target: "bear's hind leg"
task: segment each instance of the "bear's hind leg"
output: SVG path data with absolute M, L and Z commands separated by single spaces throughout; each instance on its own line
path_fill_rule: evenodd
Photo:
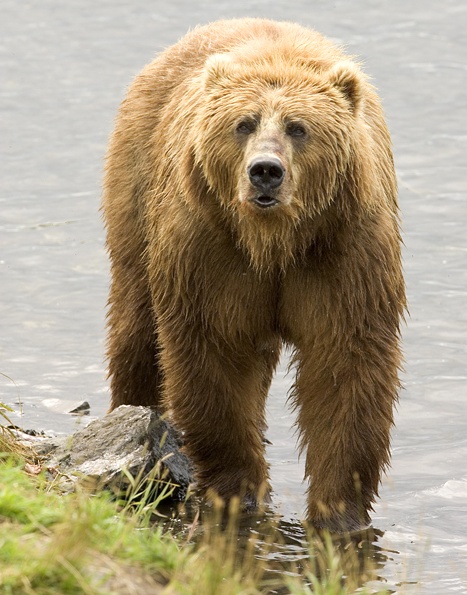
M 118 263 L 113 263 L 113 277 L 109 300 L 107 354 L 111 393 L 111 411 L 121 405 L 136 405 L 160 407 L 161 377 L 155 325 L 150 295 L 141 270 L 138 276 L 136 267 L 130 275 L 127 268 L 119 267 Z

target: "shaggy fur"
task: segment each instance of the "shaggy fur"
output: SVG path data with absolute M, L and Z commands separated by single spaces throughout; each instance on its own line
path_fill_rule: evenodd
M 401 269 L 395 174 L 388 132 L 377 96 L 357 65 L 320 34 L 289 23 L 247 19 L 217 22 L 194 30 L 148 65 L 136 79 L 122 105 L 108 151 L 103 205 L 112 275 L 110 296 L 108 352 L 113 408 L 123 404 L 150 405 L 169 410 L 175 423 L 184 433 L 187 452 L 196 464 L 198 486 L 227 499 L 242 492 L 246 502 L 253 502 L 269 482 L 262 435 L 266 397 L 282 344 L 293 345 L 297 375 L 291 399 L 297 408 L 301 448 L 306 454 L 306 474 L 309 479 L 308 518 L 317 526 L 334 530 L 351 529 L 367 524 L 383 469 L 388 465 L 390 435 L 400 367 L 399 324 L 406 303 Z M 249 167 L 257 156 L 276 159 L 285 170 L 283 182 L 269 194 L 277 203 L 265 209 L 255 203 L 260 193 L 248 176 Z

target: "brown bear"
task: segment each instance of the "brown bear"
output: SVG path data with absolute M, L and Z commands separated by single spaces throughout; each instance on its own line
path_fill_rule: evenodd
M 323 36 L 296 24 L 257 19 L 218 21 L 192 31 L 149 64 L 134 81 L 121 107 L 107 155 L 103 206 L 111 265 L 108 353 L 113 408 L 123 404 L 155 406 L 165 410 L 184 434 L 185 448 L 197 468 L 197 483 L 202 493 L 211 490 L 226 500 L 243 493 L 245 505 L 256 505 L 259 494 L 268 489 L 268 469 L 264 454 L 265 401 L 282 345 L 293 346 L 297 374 L 291 398 L 297 410 L 301 449 L 306 453 L 306 475 L 309 479 L 307 516 L 315 526 L 340 531 L 366 526 L 382 473 L 389 461 L 390 432 L 399 385 L 398 372 L 401 361 L 399 324 L 405 307 L 395 175 L 389 136 L 378 97 L 357 64 Z

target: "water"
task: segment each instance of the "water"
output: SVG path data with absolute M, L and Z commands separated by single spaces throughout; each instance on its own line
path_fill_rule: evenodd
M 130 80 L 158 50 L 180 38 L 190 26 L 223 17 L 254 15 L 290 19 L 315 27 L 362 58 L 382 96 L 394 142 L 405 240 L 404 256 L 411 315 L 404 333 L 406 369 L 394 436 L 392 467 L 373 515 L 374 526 L 384 533 L 377 544 L 387 555 L 378 574 L 395 592 L 428 594 L 467 593 L 467 307 L 467 103 L 464 96 L 467 85 L 467 4 L 452 0 L 319 2 L 259 0 L 254 4 L 206 0 L 198 2 L 93 2 L 57 3 L 50 0 L 27 3 L 3 0 L 0 39 L 0 130 L 1 158 L 0 195 L 0 371 L 10 378 L 0 376 L 0 400 L 14 407 L 13 420 L 25 427 L 71 433 L 78 421 L 65 413 L 76 401 L 89 400 L 92 418 L 104 415 L 109 400 L 103 361 L 105 304 L 108 284 L 108 265 L 103 247 L 104 235 L 98 212 L 102 159 L 116 109 Z M 292 526 L 300 517 L 304 503 L 301 465 L 297 463 L 292 413 L 285 407 L 285 396 L 292 380 L 281 368 L 269 399 L 272 477 L 276 507 Z

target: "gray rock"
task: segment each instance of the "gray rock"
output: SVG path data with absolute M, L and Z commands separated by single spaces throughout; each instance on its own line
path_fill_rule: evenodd
M 75 415 L 88 415 L 90 412 L 90 406 L 88 402 L 80 400 L 80 401 L 55 398 L 42 399 L 41 403 L 43 406 L 52 411 L 59 413 L 69 413 Z
M 60 484 L 64 490 L 71 490 L 78 481 L 88 486 L 95 484 L 97 489 L 110 489 L 115 492 L 125 492 L 132 482 L 128 475 L 139 480 L 154 480 L 159 489 L 163 486 L 173 487 L 172 498 L 183 500 L 192 480 L 192 467 L 188 458 L 181 451 L 181 436 L 168 421 L 162 419 L 156 410 L 148 407 L 121 406 L 104 417 L 94 421 L 68 438 L 40 440 L 34 446 L 36 452 L 46 458 L 44 465 L 52 473 L 61 478 Z
M 75 415 L 88 415 L 90 412 L 90 405 L 88 401 L 83 401 L 72 407 L 69 411 L 70 414 Z

